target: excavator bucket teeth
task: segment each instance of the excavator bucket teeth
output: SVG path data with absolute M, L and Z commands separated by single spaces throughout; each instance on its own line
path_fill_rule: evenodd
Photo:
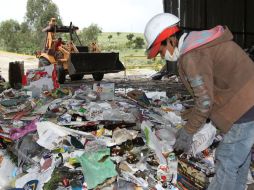
M 119 59 L 119 53 L 89 53 L 84 52 L 80 53 L 72 53 L 70 54 L 70 58 L 68 64 L 68 70 L 70 75 L 85 73 L 83 74 L 103 73 L 113 73 L 125 70 L 125 68 Z

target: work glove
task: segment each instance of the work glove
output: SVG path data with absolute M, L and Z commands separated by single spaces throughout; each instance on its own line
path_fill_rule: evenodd
M 174 150 L 178 151 L 182 151 L 186 153 L 190 150 L 193 140 L 193 134 L 189 134 L 184 128 L 181 128 L 176 134 L 176 142 L 174 146 Z

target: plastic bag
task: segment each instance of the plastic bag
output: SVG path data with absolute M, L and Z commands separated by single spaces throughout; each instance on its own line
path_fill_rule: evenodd
M 191 152 L 194 156 L 198 153 L 199 153 L 207 148 L 212 144 L 216 134 L 216 128 L 212 125 L 211 121 L 210 123 L 206 124 L 195 134 L 194 134 L 193 138 L 193 142 L 191 148 Z
M 156 136 L 160 139 L 161 148 L 163 153 L 171 152 L 173 151 L 173 147 L 172 147 L 175 143 L 176 139 L 175 135 L 176 137 L 175 130 L 174 132 L 173 128 L 169 127 L 168 128 L 160 129 L 155 132 Z
M 164 120 L 165 119 L 168 120 L 176 126 L 176 125 L 183 124 L 183 121 L 181 117 L 177 115 L 175 115 L 177 114 L 173 112 L 169 112 L 163 115 Z
M 143 121 L 141 125 L 141 129 L 144 131 L 146 138 L 146 142 L 150 149 L 151 148 L 156 154 L 156 155 L 158 158 L 160 162 L 160 164 L 166 164 L 166 160 L 162 153 L 162 146 L 161 148 L 160 143 L 159 141 L 155 135 L 152 131 L 151 128 L 152 124 L 151 123 L 147 121 Z
M 5 185 L 6 187 L 10 181 L 14 179 L 13 172 L 16 166 L 15 165 L 11 160 L 9 156 L 8 156 L 4 150 L 1 150 L 0 153 L 0 189 L 4 189 Z
M 96 152 L 89 152 L 85 153 L 80 157 L 78 157 L 78 161 L 80 162 L 83 169 L 83 173 L 88 186 L 88 189 L 94 188 L 98 185 L 104 182 L 106 179 L 117 175 L 117 172 L 116 172 L 114 163 L 111 161 L 109 156 L 110 154 L 110 149 L 106 148 L 108 149 L 102 149 Z

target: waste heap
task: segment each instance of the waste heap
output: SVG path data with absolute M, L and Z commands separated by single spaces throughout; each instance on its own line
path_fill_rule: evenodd
M 4 90 L 8 88 L 8 84 L 7 84 L 5 79 L 3 78 L 1 74 L 1 69 L 0 72 L 0 93 L 4 91 Z
M 28 84 L 21 90 L 7 89 L 0 94 L 0 108 L 1 112 L 0 129 L 0 189 L 10 189 L 14 188 L 39 190 L 41 189 L 50 190 L 71 189 L 75 190 L 94 189 L 155 189 L 159 190 L 166 189 L 176 190 L 181 189 L 205 189 L 214 173 L 214 154 L 216 147 L 223 136 L 209 122 L 195 135 L 190 154 L 183 154 L 176 152 L 172 148 L 175 142 L 175 132 L 186 123 L 181 116 L 181 112 L 192 105 L 185 104 L 187 97 L 179 96 L 166 97 L 162 92 L 145 92 L 141 90 L 131 90 L 126 93 L 122 92 L 115 93 L 114 83 L 96 83 L 92 86 L 84 85 L 77 88 L 55 88 L 51 75 L 40 71 L 36 81 L 33 77 L 27 78 Z M 29 75 L 35 76 L 38 71 L 29 71 Z M 30 84 L 37 81 L 36 85 Z

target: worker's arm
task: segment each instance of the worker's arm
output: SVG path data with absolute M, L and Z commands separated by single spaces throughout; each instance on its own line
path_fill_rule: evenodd
M 195 105 L 192 109 L 187 122 L 184 128 L 188 133 L 193 134 L 198 131 L 200 127 L 204 125 L 210 114 L 213 104 L 213 72 L 212 67 L 213 63 L 209 56 L 200 52 L 192 52 L 183 57 L 182 67 L 184 71 L 185 76 L 191 88 L 194 100 Z

